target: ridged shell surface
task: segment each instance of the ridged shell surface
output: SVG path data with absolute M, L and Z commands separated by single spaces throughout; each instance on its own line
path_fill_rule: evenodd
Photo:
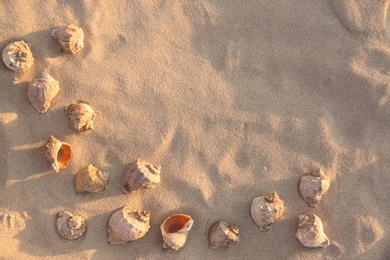
M 84 46 L 84 41 L 83 43 L 84 37 L 83 30 L 79 27 L 73 24 L 72 24 L 68 26 L 60 26 L 54 29 L 51 34 L 61 45 L 67 52 L 75 54 L 76 53 L 80 51 Z
M 282 215 L 284 208 L 284 201 L 280 199 L 276 192 L 272 192 L 271 194 L 264 196 L 256 197 L 252 202 L 251 206 L 250 211 L 252 218 L 258 227 L 263 231 L 268 230 L 276 220 Z
M 8 44 L 3 50 L 2 55 L 2 57 L 4 62 L 6 66 L 12 70 L 17 72 L 21 72 L 29 69 L 33 64 L 34 59 L 30 48 L 29 44 L 23 41 L 19 41 Z
M 65 113 L 68 118 L 74 129 L 80 132 L 85 132 L 83 131 L 92 130 L 94 127 L 94 121 L 95 113 L 91 106 L 85 103 L 79 102 L 81 103 L 71 104 L 65 107 Z
M 163 248 L 170 248 L 176 250 L 180 249 L 185 245 L 189 231 L 190 231 L 193 225 L 193 221 L 191 217 L 187 215 L 181 214 L 177 214 L 169 217 L 160 225 L 163 241 Z
M 57 223 L 57 228 L 58 234 L 67 239 L 72 240 L 76 239 L 82 236 L 86 229 L 86 223 L 84 219 L 80 216 L 76 214 L 73 214 L 67 211 L 63 211 L 58 214 Z
M 136 162 L 129 164 L 125 169 L 123 173 L 122 180 L 122 189 L 124 193 L 132 192 L 138 189 L 145 188 L 150 189 L 155 187 L 160 181 L 160 175 L 161 165 L 154 165 L 142 160 L 138 159 L 137 158 Z
M 48 161 L 51 163 L 51 167 L 55 172 L 59 172 L 60 169 L 65 169 L 70 161 L 72 156 L 71 146 L 67 143 L 61 141 L 52 136 L 51 136 L 44 146 L 43 152 Z
M 209 245 L 211 249 L 224 248 L 226 248 L 236 244 L 239 242 L 239 228 L 236 226 L 231 225 L 223 221 L 218 221 L 212 228 L 209 234 Z
M 107 185 L 108 185 L 108 173 L 100 171 L 95 167 L 93 165 L 89 165 L 89 166 L 83 168 L 79 171 L 77 173 L 75 179 L 75 183 L 76 193 L 82 193 L 87 192 L 94 193 L 101 192 L 105 190 Z
M 34 108 L 40 113 L 44 113 L 48 110 L 51 105 L 51 102 L 58 93 L 59 91 L 59 82 L 54 79 L 48 74 L 48 75 L 42 78 L 35 79 L 34 81 L 29 83 L 28 88 L 28 98 Z
M 305 215 L 299 215 L 298 229 L 295 235 L 300 243 L 304 246 L 310 248 L 325 248 L 331 244 L 326 234 L 324 233 L 323 226 L 321 219 L 317 216 L 313 214 L 307 214 Z
M 301 195 L 310 206 L 315 207 L 319 204 L 321 200 L 323 195 L 328 191 L 330 184 L 330 180 L 323 170 L 319 169 L 312 173 L 302 176 L 300 181 L 299 188 Z

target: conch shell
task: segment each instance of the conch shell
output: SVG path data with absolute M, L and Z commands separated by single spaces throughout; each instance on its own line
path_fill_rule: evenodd
M 222 248 L 226 248 L 233 245 L 237 244 L 239 241 L 239 227 L 234 226 L 222 221 L 218 221 L 212 228 L 209 234 L 209 244 L 211 249 Z
M 298 229 L 295 235 L 301 244 L 306 247 L 312 248 L 316 248 L 320 247 L 325 248 L 330 245 L 329 239 L 324 232 L 322 222 L 320 218 L 313 214 L 308 214 L 304 215 L 299 215 Z
M 280 199 L 276 192 L 272 192 L 272 193 L 266 196 L 262 196 L 254 198 L 251 205 L 250 211 L 252 218 L 258 227 L 263 231 L 268 230 L 275 221 L 282 215 L 284 208 L 284 201 Z
M 61 45 L 66 51 L 74 54 L 81 50 L 84 46 L 83 39 L 84 41 L 84 36 L 83 32 L 81 28 L 73 24 L 72 24 L 68 26 L 60 26 L 54 29 L 51 34 Z
M 137 240 L 145 235 L 148 231 L 150 227 L 150 213 L 146 211 L 134 211 L 129 207 L 125 206 L 115 212 L 111 217 L 109 221 L 109 226 L 108 231 L 109 235 L 108 240 L 111 245 L 123 244 L 129 241 Z
M 52 135 L 47 142 L 44 147 L 44 154 L 49 162 L 51 163 L 51 167 L 55 172 L 59 172 L 60 169 L 65 169 L 70 161 L 72 156 L 71 147 L 68 143 L 62 142 L 54 137 Z
M 48 110 L 51 105 L 51 102 L 58 93 L 59 91 L 59 82 L 55 80 L 48 74 L 46 77 L 42 78 L 35 79 L 34 81 L 29 83 L 28 88 L 28 97 L 33 107 L 40 113 L 44 113 Z
M 299 188 L 301 195 L 310 206 L 315 207 L 320 203 L 323 194 L 326 193 L 329 188 L 330 184 L 330 180 L 328 176 L 324 173 L 322 169 L 318 169 L 318 170 L 312 173 L 302 176 L 300 181 Z
M 63 211 L 58 214 L 57 223 L 57 228 L 58 234 L 67 239 L 72 240 L 76 239 L 82 236 L 86 229 L 86 223 L 84 219 L 80 216 L 79 215 L 75 215 L 67 211 Z
M 88 104 L 79 102 L 81 103 L 71 104 L 67 106 L 66 105 L 65 112 L 66 116 L 67 116 L 71 123 L 74 129 L 80 132 L 82 132 L 93 129 L 94 122 L 94 118 L 95 114 L 94 111 Z
M 104 191 L 106 187 L 108 184 L 108 173 L 100 171 L 92 165 L 83 168 L 76 174 L 75 183 L 76 193 L 81 193 L 88 192 L 95 193 L 99 192 Z
M 125 169 L 123 173 L 122 180 L 122 189 L 124 193 L 132 192 L 138 189 L 145 188 L 150 189 L 155 187 L 160 181 L 160 173 L 161 165 L 154 165 L 139 159 L 138 159 L 133 163 L 129 164 Z
M 160 229 L 161 227 L 162 237 L 164 242 L 163 244 L 163 248 L 171 248 L 177 250 L 184 246 L 186 242 L 188 234 L 193 225 L 193 221 L 191 217 L 187 215 L 181 214 L 177 214 L 169 217 L 161 224 Z
M 2 57 L 4 62 L 6 66 L 12 70 L 17 72 L 21 72 L 29 69 L 33 64 L 34 59 L 30 48 L 29 44 L 23 41 L 19 41 L 8 44 L 3 50 L 2 55 Z

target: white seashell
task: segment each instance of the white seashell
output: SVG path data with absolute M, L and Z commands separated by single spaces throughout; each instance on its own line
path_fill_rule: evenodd
M 17 72 L 21 72 L 29 69 L 33 64 L 34 59 L 30 48 L 29 44 L 23 41 L 19 41 L 8 44 L 3 50 L 2 55 L 2 57 L 4 62 L 6 66 L 12 70 Z
M 28 97 L 33 107 L 40 113 L 44 113 L 48 110 L 51 105 L 51 102 L 58 93 L 59 91 L 59 82 L 55 80 L 48 74 L 46 77 L 42 78 L 35 79 L 34 81 L 29 83 L 28 88 Z
M 88 130 L 92 130 L 94 126 L 94 119 L 95 115 L 94 111 L 88 104 L 79 102 L 81 103 L 72 104 L 65 107 L 65 113 L 70 121 L 74 129 L 78 131 L 83 132 Z
M 239 228 L 222 221 L 218 221 L 212 228 L 209 235 L 209 245 L 211 249 L 222 248 L 226 248 L 236 244 L 239 242 Z
M 65 169 L 70 161 L 72 156 L 71 147 L 68 143 L 62 142 L 54 137 L 52 135 L 47 142 L 44 147 L 44 154 L 49 162 L 51 163 L 51 167 L 55 172 L 59 172 L 60 169 Z
M 320 247 L 325 248 L 330 245 L 329 239 L 326 235 L 323 230 L 323 226 L 322 222 L 320 218 L 313 214 L 308 214 L 304 215 L 299 215 L 298 229 L 295 235 L 301 244 L 306 247 L 312 248 L 316 248 Z
M 329 188 L 330 184 L 330 180 L 328 176 L 324 173 L 322 169 L 318 169 L 318 170 L 312 173 L 302 176 L 300 181 L 299 188 L 301 195 L 310 206 L 315 207 L 319 204 L 321 200 L 324 193 L 326 193 Z
M 284 201 L 280 199 L 276 192 L 272 192 L 272 193 L 266 196 L 261 196 L 253 199 L 250 210 L 252 218 L 259 228 L 263 231 L 268 230 L 275 221 L 282 215 L 284 208 Z
M 84 38 L 83 32 L 81 28 L 73 24 L 72 24 L 68 26 L 60 26 L 54 29 L 51 34 L 61 45 L 66 51 L 74 54 L 81 50 L 84 46 L 83 42 Z
M 160 181 L 160 175 L 161 165 L 154 165 L 139 159 L 137 159 L 136 162 L 129 164 L 125 169 L 123 173 L 122 180 L 122 189 L 124 193 L 132 192 L 138 189 L 145 188 L 150 189 L 155 187 Z
M 111 245 L 123 244 L 129 241 L 137 240 L 145 235 L 148 231 L 150 227 L 150 213 L 146 211 L 135 211 L 128 207 L 125 206 L 115 212 L 111 217 L 109 221 L 109 226 L 108 231 L 109 235 L 108 240 Z
M 83 168 L 78 172 L 77 173 L 75 179 L 75 183 L 76 193 L 81 193 L 88 192 L 95 193 L 99 192 L 104 191 L 106 187 L 108 184 L 108 173 L 102 172 L 100 171 L 92 165 Z
M 181 248 L 185 245 L 189 231 L 190 231 L 193 225 L 193 221 L 191 217 L 187 215 L 181 214 L 177 214 L 169 217 L 161 224 L 160 229 L 161 227 L 162 237 L 164 242 L 163 244 L 163 248 L 171 248 L 177 250 Z
M 82 236 L 86 229 L 86 225 L 85 221 L 81 216 L 75 215 L 67 211 L 63 211 L 58 214 L 57 223 L 57 228 L 58 234 L 67 239 L 72 240 L 76 239 Z

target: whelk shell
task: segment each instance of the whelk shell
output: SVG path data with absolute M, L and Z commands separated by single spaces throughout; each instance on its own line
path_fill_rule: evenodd
M 70 161 L 72 156 L 71 147 L 68 143 L 62 142 L 54 137 L 52 135 L 47 142 L 44 147 L 44 154 L 49 162 L 51 163 L 51 167 L 55 172 L 59 172 L 60 169 L 65 169 Z
M 299 215 L 298 229 L 295 235 L 301 244 L 306 247 L 312 248 L 316 248 L 320 247 L 325 248 L 330 245 L 329 239 L 326 235 L 323 230 L 323 225 L 321 219 L 314 214 L 307 214 L 305 215 Z
M 284 201 L 280 199 L 276 192 L 272 192 L 271 194 L 264 196 L 257 197 L 253 199 L 250 209 L 250 211 L 252 218 L 259 228 L 263 231 L 268 230 L 275 221 L 282 215 L 284 208 Z
M 100 171 L 92 165 L 83 168 L 79 171 L 77 173 L 75 179 L 75 183 L 76 193 L 81 193 L 88 192 L 95 193 L 99 192 L 104 191 L 106 187 L 108 184 L 108 173 Z
M 160 229 L 161 227 L 162 237 L 164 242 L 163 244 L 163 248 L 171 248 L 177 250 L 184 246 L 186 242 L 188 234 L 191 229 L 193 225 L 193 221 L 191 217 L 187 215 L 181 214 L 177 214 L 169 217 L 161 224 Z
M 19 41 L 8 44 L 3 50 L 2 55 L 2 57 L 4 62 L 6 66 L 12 70 L 17 72 L 21 72 L 29 69 L 33 64 L 34 59 L 30 48 L 29 44 L 23 41 Z
M 138 189 L 145 188 L 150 189 L 155 187 L 160 181 L 160 175 L 161 165 L 154 165 L 142 160 L 138 159 L 133 163 L 129 164 L 125 169 L 123 173 L 122 180 L 122 189 L 124 193 L 132 192 Z
M 75 130 L 82 132 L 89 130 L 92 130 L 94 125 L 94 120 L 95 114 L 93 109 L 88 104 L 80 102 L 81 103 L 71 104 L 65 107 L 65 113 L 72 125 Z
M 123 244 L 129 241 L 137 240 L 145 235 L 148 231 L 150 227 L 150 213 L 146 211 L 134 211 L 129 207 L 125 206 L 115 212 L 111 217 L 109 221 L 109 226 L 108 231 L 109 235 L 108 240 L 111 245 Z
M 73 214 L 67 211 L 63 211 L 58 214 L 57 223 L 57 228 L 58 234 L 67 239 L 71 240 L 76 239 L 82 236 L 86 229 L 86 223 L 84 219 L 80 216 L 76 214 Z
M 29 83 L 28 88 L 28 98 L 35 109 L 40 113 L 44 113 L 48 110 L 51 105 L 51 102 L 58 93 L 59 91 L 59 82 L 54 79 L 48 74 L 48 75 L 42 78 L 35 79 L 34 81 Z
M 239 241 L 239 227 L 234 226 L 222 221 L 218 221 L 212 228 L 209 234 L 209 244 L 211 249 L 222 248 L 226 248 L 233 245 L 237 244 Z
M 73 24 L 72 24 L 68 26 L 60 26 L 54 29 L 51 34 L 61 45 L 66 51 L 74 54 L 81 50 L 84 46 L 83 42 L 84 38 L 83 30 L 79 27 Z
M 310 206 L 315 207 L 320 203 L 323 194 L 326 193 L 329 188 L 330 184 L 330 180 L 328 176 L 324 172 L 321 168 L 315 171 L 315 172 L 302 176 L 300 181 L 299 188 L 301 195 Z

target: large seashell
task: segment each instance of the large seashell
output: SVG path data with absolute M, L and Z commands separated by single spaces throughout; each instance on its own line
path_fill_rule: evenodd
M 29 83 L 28 88 L 28 97 L 33 107 L 40 113 L 44 113 L 50 108 L 51 102 L 58 93 L 59 91 L 59 82 L 55 80 L 48 74 L 46 77 L 42 78 L 35 79 L 34 81 Z
M 212 228 L 209 234 L 209 244 L 211 249 L 222 248 L 226 248 L 233 245 L 237 244 L 239 241 L 239 228 L 222 221 L 218 221 Z
M 34 59 L 30 48 L 29 44 L 23 41 L 19 41 L 8 44 L 3 50 L 2 55 L 2 57 L 4 62 L 6 66 L 12 70 L 17 72 L 21 72 L 29 69 L 33 64 Z
M 188 234 L 193 225 L 193 221 L 191 217 L 187 215 L 181 214 L 177 214 L 169 217 L 161 224 L 160 229 L 161 227 L 162 237 L 164 242 L 163 244 L 163 248 L 171 248 L 177 250 L 184 246 L 186 242 Z
M 301 244 L 306 247 L 312 248 L 316 248 L 320 247 L 325 248 L 330 245 L 329 239 L 324 232 L 322 222 L 320 218 L 313 214 L 308 214 L 304 215 L 299 215 L 298 229 L 295 235 Z
M 150 189 L 155 187 L 160 181 L 160 173 L 161 165 L 154 165 L 139 159 L 138 159 L 133 163 L 129 164 L 125 169 L 123 173 L 122 180 L 122 189 L 124 193 L 132 192 L 138 189 L 145 188 Z
M 68 26 L 60 26 L 54 29 L 51 34 L 61 45 L 66 51 L 74 54 L 81 50 L 84 46 L 83 42 L 84 38 L 83 32 L 81 28 L 73 24 L 72 24 Z
M 67 239 L 71 240 L 76 239 L 82 236 L 86 229 L 86 223 L 84 219 L 80 216 L 79 215 L 75 215 L 67 211 L 63 211 L 58 214 L 57 223 L 57 228 L 58 234 Z
M 72 125 L 75 130 L 82 132 L 93 129 L 94 122 L 94 118 L 95 114 L 94 111 L 88 104 L 79 102 L 81 103 L 71 104 L 65 107 L 65 113 Z
M 330 184 L 330 180 L 328 176 L 324 173 L 322 169 L 315 170 L 315 172 L 302 176 L 300 181 L 299 188 L 301 195 L 310 206 L 315 207 L 320 203 L 322 196 L 329 188 Z
M 68 143 L 62 142 L 54 137 L 52 135 L 47 142 L 44 147 L 44 154 L 49 162 L 51 163 L 51 167 L 55 172 L 59 172 L 60 169 L 65 169 L 70 161 L 72 156 L 71 147 Z
M 104 191 L 106 187 L 108 184 L 108 173 L 100 171 L 92 165 L 83 168 L 78 172 L 77 173 L 75 179 L 75 183 L 76 193 L 81 193 L 88 192 L 95 193 L 99 192 Z
M 253 199 L 250 210 L 252 218 L 259 228 L 263 231 L 268 230 L 275 221 L 282 215 L 284 208 L 284 201 L 280 199 L 276 192 L 272 192 L 272 193 L 266 196 L 261 196 Z
M 134 211 L 129 207 L 125 206 L 115 212 L 111 217 L 109 221 L 109 226 L 108 231 L 109 235 L 108 240 L 111 245 L 123 244 L 129 241 L 137 240 L 145 235 L 148 231 L 150 227 L 149 220 L 150 222 L 150 213 L 146 211 Z

